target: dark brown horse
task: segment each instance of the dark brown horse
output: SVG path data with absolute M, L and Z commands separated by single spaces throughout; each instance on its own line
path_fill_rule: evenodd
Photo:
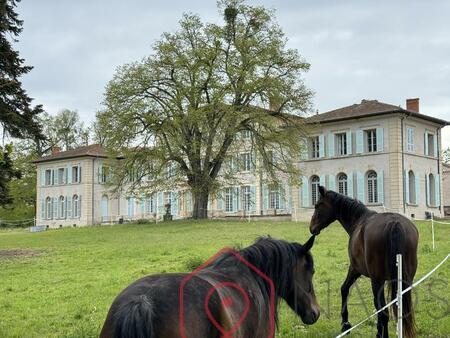
M 397 282 L 396 254 L 402 254 L 403 267 L 402 278 L 403 284 L 402 289 L 410 286 L 416 273 L 417 263 L 417 248 L 419 234 L 414 224 L 402 215 L 395 213 L 379 213 L 370 210 L 358 201 L 332 191 L 327 191 L 324 187 L 319 186 L 320 197 L 315 207 L 315 211 L 311 220 L 310 227 L 311 233 L 315 235 L 334 221 L 339 221 L 350 236 L 348 248 L 350 263 L 347 276 L 341 288 L 342 304 L 341 312 L 342 318 L 342 333 L 351 327 L 348 321 L 347 299 L 351 285 L 362 275 L 370 278 L 375 306 L 377 310 L 385 306 L 384 286 L 386 281 L 389 283 L 392 300 L 396 298 Z M 405 337 L 415 337 L 415 332 L 414 318 L 410 292 L 403 295 L 403 328 Z M 386 309 L 378 314 L 377 337 L 388 337 L 388 329 L 389 313 Z
M 196 270 L 196 274 L 163 274 L 148 276 L 135 282 L 122 291 L 113 302 L 100 335 L 101 338 L 114 337 L 128 338 L 163 337 L 168 338 L 184 336 L 189 338 L 196 337 L 259 337 L 263 338 L 273 336 L 279 299 L 284 299 L 306 324 L 312 324 L 319 318 L 319 307 L 316 301 L 312 280 L 314 270 L 312 257 L 309 251 L 314 243 L 314 235 L 304 245 L 267 238 L 258 239 L 255 244 L 237 252 L 233 251 L 225 252 L 203 268 Z M 184 303 L 180 314 L 180 304 L 181 298 Z M 180 286 L 184 286 L 183 291 L 180 298 Z M 261 278 L 261 273 L 269 279 Z

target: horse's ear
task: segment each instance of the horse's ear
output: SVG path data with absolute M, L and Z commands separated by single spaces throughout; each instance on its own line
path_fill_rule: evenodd
M 303 245 L 303 250 L 306 252 L 308 252 L 312 247 L 314 243 L 315 237 L 315 235 L 312 235 L 308 241 Z
M 319 188 L 319 192 L 322 197 L 324 197 L 327 191 L 328 190 L 324 189 L 326 188 L 320 185 Z

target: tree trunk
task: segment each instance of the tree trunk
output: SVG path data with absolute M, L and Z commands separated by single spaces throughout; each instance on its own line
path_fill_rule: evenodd
M 193 189 L 193 211 L 192 218 L 195 219 L 206 219 L 208 215 L 208 200 L 209 194 L 207 190 L 206 189 L 202 190 L 203 189 L 196 190 L 198 189 Z

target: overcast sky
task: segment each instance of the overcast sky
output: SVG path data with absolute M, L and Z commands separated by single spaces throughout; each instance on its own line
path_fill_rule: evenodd
M 248 4 L 260 4 L 276 9 L 276 18 L 289 39 L 289 46 L 298 49 L 312 66 L 305 79 L 306 85 L 315 91 L 314 106 L 321 112 L 359 102 L 363 99 L 373 99 L 405 107 L 405 98 L 420 97 L 420 112 L 450 121 L 450 1 L 342 1 L 257 0 Z M 84 121 L 91 122 L 95 113 L 99 109 L 106 83 L 111 80 L 117 66 L 137 60 L 151 53 L 153 44 L 164 31 L 175 31 L 183 12 L 199 13 L 204 21 L 221 21 L 214 0 L 203 1 L 97 0 L 22 0 L 17 10 L 24 22 L 24 30 L 16 47 L 27 63 L 35 68 L 23 80 L 25 87 L 37 103 L 41 103 L 51 115 L 64 108 L 77 109 Z M 450 146 L 450 126 L 443 131 L 445 148 Z

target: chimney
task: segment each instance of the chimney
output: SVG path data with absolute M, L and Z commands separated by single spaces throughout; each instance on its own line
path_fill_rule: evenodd
M 54 155 L 58 154 L 61 150 L 61 148 L 57 146 L 53 146 L 51 149 L 51 154 Z
M 419 113 L 419 98 L 413 98 L 409 99 L 406 99 L 406 110 L 414 112 Z

